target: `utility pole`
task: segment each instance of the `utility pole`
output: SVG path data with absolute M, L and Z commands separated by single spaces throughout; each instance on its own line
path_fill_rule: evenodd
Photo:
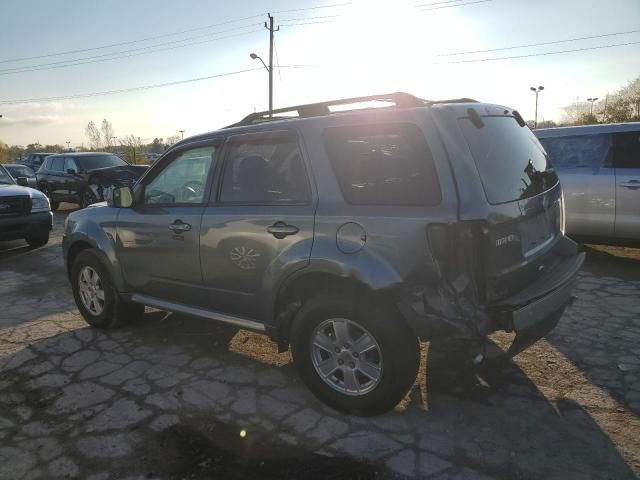
M 185 139 L 184 138 L 184 136 L 185 130 L 179 130 L 179 133 L 181 133 L 181 140 Z
M 269 23 L 265 22 L 264 26 L 269 30 L 270 43 L 269 52 L 269 64 L 268 68 L 269 78 L 269 116 L 272 117 L 273 105 L 273 65 L 274 43 L 274 32 L 279 31 L 279 27 L 274 30 L 274 18 L 269 12 L 268 15 Z

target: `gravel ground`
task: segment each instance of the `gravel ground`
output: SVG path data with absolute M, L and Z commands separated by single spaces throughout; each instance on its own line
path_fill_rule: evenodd
M 145 318 L 123 329 L 104 333 L 88 328 L 77 313 L 63 267 L 60 246 L 63 212 L 56 214 L 53 238 L 47 246 L 33 251 L 20 242 L 0 244 L 0 479 L 75 478 L 91 479 L 126 478 L 305 478 L 570 479 L 636 479 L 640 471 L 640 258 L 639 250 L 588 246 L 588 261 L 580 277 L 576 301 L 550 335 L 501 368 L 472 370 L 451 361 L 446 353 L 424 344 L 419 378 L 410 394 L 393 412 L 374 418 L 350 417 L 331 410 L 314 398 L 297 378 L 288 353 L 281 354 L 264 336 L 201 320 L 147 309 Z M 502 349 L 509 339 L 505 333 L 492 339 Z

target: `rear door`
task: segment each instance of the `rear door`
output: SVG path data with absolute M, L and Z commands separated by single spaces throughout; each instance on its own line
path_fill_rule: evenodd
M 117 252 L 126 282 L 133 293 L 146 295 L 173 302 L 194 306 L 202 306 L 205 296 L 202 291 L 202 279 L 199 256 L 200 224 L 208 195 L 212 167 L 216 159 L 217 142 L 213 141 L 204 144 L 188 145 L 165 158 L 161 164 L 157 164 L 138 187 L 135 207 L 119 210 L 117 225 Z
M 640 131 L 613 134 L 614 158 L 616 185 L 615 237 L 621 239 L 640 240 Z
M 485 288 L 486 302 L 492 303 L 523 288 L 541 275 L 544 269 L 551 266 L 555 259 L 552 250 L 556 240 L 561 237 L 562 212 L 561 191 L 557 176 L 548 160 L 544 150 L 528 127 L 520 125 L 514 117 L 508 114 L 478 115 L 475 109 L 469 108 L 470 115 L 458 119 L 476 165 L 488 203 L 486 215 L 485 252 L 481 260 L 486 277 Z M 482 110 L 492 111 L 488 107 Z
M 261 320 L 262 302 L 277 282 L 285 275 L 308 264 L 313 240 L 315 203 L 312 199 L 311 186 L 297 132 L 286 130 L 236 135 L 228 139 L 225 146 L 224 163 L 218 174 L 218 189 L 204 212 L 200 236 L 202 274 L 207 294 L 208 307 L 214 310 Z
M 607 133 L 586 135 L 546 138 L 540 140 L 546 151 L 552 164 L 560 179 L 564 196 L 566 217 L 566 231 L 568 235 L 609 238 L 614 237 L 614 229 L 616 206 L 616 187 L 615 170 L 612 164 L 612 134 Z

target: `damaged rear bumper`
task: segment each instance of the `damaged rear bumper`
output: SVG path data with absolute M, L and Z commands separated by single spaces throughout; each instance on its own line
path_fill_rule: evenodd
M 577 275 L 585 260 L 585 253 L 578 253 L 577 245 L 567 238 L 563 238 L 564 257 L 550 271 L 521 291 L 492 305 L 478 305 L 467 295 L 453 286 L 441 285 L 418 288 L 403 297 L 397 304 L 401 312 L 417 335 L 424 340 L 455 340 L 468 342 L 470 347 L 483 345 L 488 334 L 500 330 L 516 333 L 515 340 L 507 352 L 511 357 L 522 351 L 549 333 L 557 324 L 564 310 L 573 300 L 572 291 L 577 281 Z

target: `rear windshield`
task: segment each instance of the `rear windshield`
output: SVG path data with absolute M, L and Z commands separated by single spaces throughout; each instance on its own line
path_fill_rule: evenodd
M 13 165 L 9 166 L 6 166 L 6 168 L 13 177 L 34 177 L 35 175 L 34 171 L 30 168 L 26 166 L 20 165 Z
M 441 200 L 441 193 L 431 153 L 423 134 L 415 124 L 377 124 L 367 125 L 335 127 L 325 130 L 324 139 L 326 148 L 341 189 L 346 201 L 356 205 L 438 205 Z
M 97 155 L 93 156 L 86 156 L 78 157 L 77 159 L 80 164 L 81 168 L 85 171 L 87 171 L 100 168 L 129 165 L 124 161 L 115 155 Z
M 483 116 L 482 119 L 484 126 L 477 128 L 469 118 L 458 119 L 473 156 L 481 177 L 487 199 L 493 204 L 505 203 L 534 196 L 554 186 L 558 182 L 557 177 L 550 165 L 543 148 L 529 128 L 520 126 L 512 116 Z

